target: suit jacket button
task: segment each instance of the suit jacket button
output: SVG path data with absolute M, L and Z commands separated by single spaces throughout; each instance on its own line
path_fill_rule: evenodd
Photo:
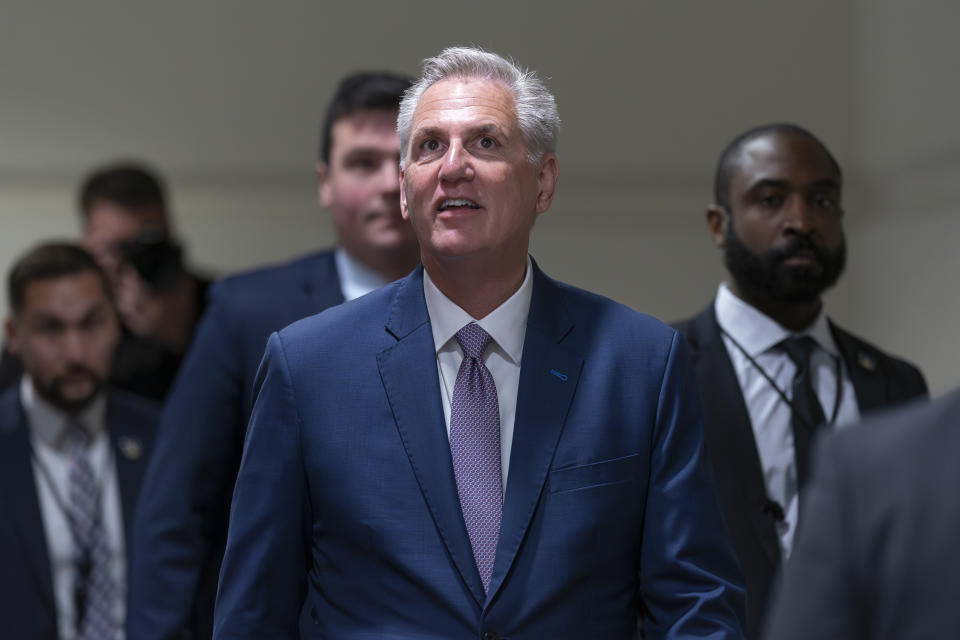
M 484 632 L 482 636 L 482 640 L 498 640 L 499 638 L 498 634 L 494 632 L 490 631 L 486 631 L 488 632 Z

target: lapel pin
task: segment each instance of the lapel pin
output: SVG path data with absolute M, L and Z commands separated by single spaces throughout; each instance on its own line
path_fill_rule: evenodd
M 568 380 L 568 376 L 554 369 L 551 369 L 550 373 L 562 381 L 566 381 Z
M 123 455 L 130 460 L 136 460 L 140 458 L 143 452 L 143 448 L 140 439 L 128 436 L 121 436 L 117 442 L 118 447 Z
M 861 351 L 858 355 L 858 362 L 860 366 L 868 371 L 873 372 L 876 368 L 876 361 L 874 357 L 869 354 Z

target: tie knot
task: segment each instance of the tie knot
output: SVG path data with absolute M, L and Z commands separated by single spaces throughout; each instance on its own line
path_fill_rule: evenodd
M 67 451 L 74 452 L 82 452 L 86 450 L 90 444 L 91 440 L 91 436 L 87 428 L 79 420 L 70 420 L 67 424 L 64 441 Z
M 812 354 L 817 347 L 816 342 L 809 336 L 798 336 L 785 339 L 779 345 L 780 349 L 787 355 L 799 371 L 807 368 Z
M 481 358 L 488 345 L 492 341 L 492 337 L 476 323 L 471 322 L 459 330 L 455 336 L 463 351 L 466 357 L 473 358 Z

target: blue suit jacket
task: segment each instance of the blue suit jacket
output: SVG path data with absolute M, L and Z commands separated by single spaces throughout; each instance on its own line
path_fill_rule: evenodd
M 163 412 L 155 455 L 145 482 L 145 497 L 139 506 L 134 532 L 138 548 L 132 559 L 127 625 L 128 637 L 140 640 L 178 638 L 210 638 L 217 578 L 226 538 L 228 512 L 251 404 L 253 381 L 269 335 L 290 323 L 343 301 L 333 252 L 324 252 L 272 267 L 224 279 L 212 286 L 209 304 Z
M 9 640 L 55 640 L 58 636 L 52 574 L 41 512 L 33 470 L 29 431 L 19 398 L 19 385 L 14 385 L 0 395 L 0 636 Z M 115 451 L 115 461 L 122 508 L 124 531 L 129 532 L 159 417 L 159 409 L 150 402 L 112 389 L 108 396 L 106 419 L 108 432 Z M 117 445 L 122 440 L 140 442 L 139 455 L 130 456 L 131 448 Z M 128 560 L 133 548 L 127 535 Z
M 552 281 L 536 269 L 522 361 L 515 429 L 499 544 L 489 594 L 484 594 L 460 510 L 441 401 L 433 339 L 419 269 L 410 276 L 365 297 L 296 323 L 271 337 L 258 378 L 259 393 L 252 414 L 236 489 L 216 608 L 215 638 L 296 638 L 299 607 L 306 587 L 318 636 L 339 639 L 476 639 L 489 632 L 508 640 L 582 637 L 612 639 L 635 637 L 639 610 L 649 637 L 741 638 L 744 607 L 742 581 L 723 525 L 703 447 L 697 390 L 678 334 L 659 322 L 600 297 Z

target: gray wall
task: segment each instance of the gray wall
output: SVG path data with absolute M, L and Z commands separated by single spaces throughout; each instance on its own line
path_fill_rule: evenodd
M 937 393 L 960 382 L 954 327 L 960 325 L 960 301 L 953 278 L 959 273 L 960 145 L 960 85 L 955 81 L 958 49 L 950 29 L 960 18 L 960 7 L 946 3 L 867 0 L 844 2 L 588 2 L 562 9 L 558 2 L 482 2 L 473 9 L 447 2 L 370 3 L 274 2 L 170 2 L 139 5 L 118 2 L 46 3 L 6 0 L 0 25 L 0 271 L 26 247 L 42 238 L 77 235 L 74 190 L 85 169 L 104 160 L 133 156 L 150 160 L 169 175 L 179 224 L 196 264 L 220 273 L 285 258 L 332 242 L 332 226 L 315 204 L 312 168 L 319 114 L 339 75 L 360 68 L 392 68 L 414 74 L 421 59 L 450 44 L 475 43 L 513 56 L 550 78 L 564 122 L 560 150 L 561 180 L 554 206 L 536 225 L 533 253 L 549 273 L 669 320 L 688 315 L 705 305 L 725 273 L 703 227 L 713 162 L 721 146 L 737 132 L 762 121 L 793 120 L 812 128 L 835 151 L 848 177 L 846 204 L 851 266 L 829 300 L 829 311 L 840 323 L 921 365 Z

